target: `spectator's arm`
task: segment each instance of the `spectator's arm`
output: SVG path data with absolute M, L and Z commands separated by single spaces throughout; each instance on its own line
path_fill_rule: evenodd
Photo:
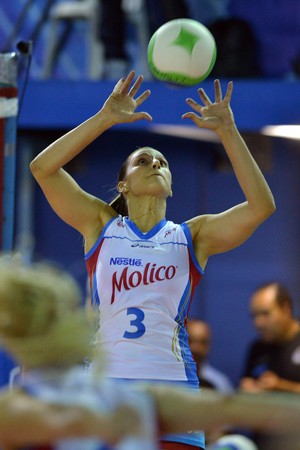
M 293 393 L 300 393 L 300 382 L 291 381 L 286 379 L 281 378 L 273 372 L 267 371 L 259 378 L 257 382 L 259 387 L 263 390 L 274 391 L 281 391 Z

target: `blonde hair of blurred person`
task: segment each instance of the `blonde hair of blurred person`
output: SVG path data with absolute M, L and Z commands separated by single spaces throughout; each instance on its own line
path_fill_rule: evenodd
M 92 332 L 84 311 L 79 308 L 81 296 L 80 290 L 73 278 L 64 272 L 60 272 L 49 265 L 41 264 L 31 268 L 22 267 L 15 264 L 0 261 L 0 337 L 3 344 L 17 359 L 26 369 L 54 366 L 68 366 L 82 362 L 85 358 L 94 356 L 94 350 L 91 346 Z

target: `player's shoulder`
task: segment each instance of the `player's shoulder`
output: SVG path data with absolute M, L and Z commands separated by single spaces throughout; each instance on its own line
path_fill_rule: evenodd
M 193 240 L 195 236 L 199 235 L 199 233 L 201 230 L 204 224 L 208 221 L 210 216 L 206 214 L 204 215 L 199 215 L 187 220 L 184 222 L 188 227 L 191 233 Z

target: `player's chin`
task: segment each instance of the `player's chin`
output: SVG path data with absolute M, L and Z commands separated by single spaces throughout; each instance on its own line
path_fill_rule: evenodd
M 166 181 L 162 176 L 156 175 L 158 176 L 152 177 L 150 178 L 149 182 L 149 189 L 153 192 L 151 193 L 159 195 L 164 194 L 168 195 L 171 189 L 169 185 Z

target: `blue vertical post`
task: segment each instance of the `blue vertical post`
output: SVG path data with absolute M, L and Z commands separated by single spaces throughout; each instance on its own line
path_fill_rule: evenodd
M 18 65 L 17 53 L 4 53 L 0 55 L 0 179 L 1 197 L 0 212 L 1 216 L 0 233 L 0 243 L 2 251 L 10 251 L 13 249 L 15 206 L 15 191 L 16 169 L 16 135 L 18 107 L 17 71 Z
M 0 55 L 0 248 L 2 252 L 7 252 L 12 251 L 13 247 L 14 229 L 15 205 L 16 153 L 16 136 L 18 105 L 17 74 L 17 66 L 18 62 L 16 53 L 5 53 Z M 16 363 L 8 353 L 0 348 L 0 386 L 7 385 L 10 381 L 10 376 L 16 368 Z

